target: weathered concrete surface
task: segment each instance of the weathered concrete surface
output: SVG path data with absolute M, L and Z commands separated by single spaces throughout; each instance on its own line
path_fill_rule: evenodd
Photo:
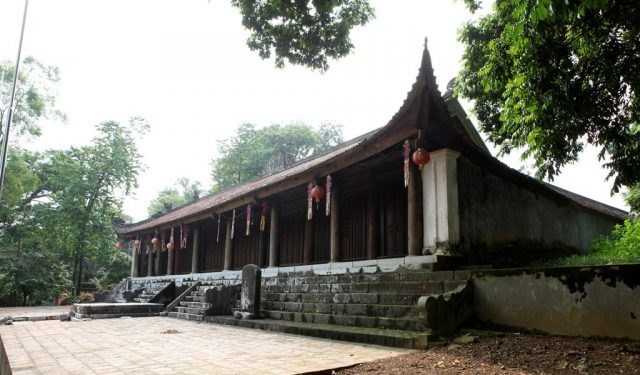
M 460 247 L 465 255 L 471 256 L 482 255 L 487 256 L 487 252 L 500 250 L 525 249 L 533 251 L 550 250 L 577 250 L 585 252 L 589 249 L 592 240 L 611 231 L 613 225 L 622 220 L 588 209 L 561 197 L 553 197 L 541 190 L 536 191 L 531 184 L 516 183 L 500 177 L 462 157 L 457 159 L 457 183 L 459 200 L 460 230 Z
M 434 294 L 420 297 L 417 304 L 420 322 L 426 327 L 431 329 L 434 334 L 447 335 L 454 333 L 458 327 L 467 321 L 474 315 L 473 297 L 473 285 L 468 281 L 463 281 L 460 285 L 452 291 L 441 294 Z
M 385 358 L 409 352 L 410 350 L 341 342 L 211 324 L 200 324 L 195 322 L 159 317 L 146 318 L 98 320 L 71 322 L 50 321 L 34 323 L 27 322 L 0 327 L 0 336 L 5 348 L 14 375 L 22 374 L 289 374 L 319 371 Z
M 497 324 L 543 331 L 548 333 L 575 336 L 602 336 L 626 338 L 640 340 L 640 265 L 623 265 L 621 266 L 563 267 L 525 270 L 521 269 L 485 271 L 474 274 L 472 280 L 474 287 L 474 303 L 477 316 L 482 320 Z

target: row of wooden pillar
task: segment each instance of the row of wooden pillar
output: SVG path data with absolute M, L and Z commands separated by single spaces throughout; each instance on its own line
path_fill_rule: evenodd
M 414 168 L 410 168 L 407 190 L 407 235 L 408 255 L 422 255 L 422 218 L 420 214 L 420 196 L 418 188 L 419 179 Z M 372 174 L 368 180 L 367 227 L 367 245 L 366 253 L 368 259 L 375 259 L 379 251 L 380 228 L 379 223 L 378 190 Z M 339 191 L 334 187 L 332 193 L 330 223 L 330 262 L 337 262 L 342 260 L 342 253 L 341 244 Z M 279 267 L 279 209 L 276 203 L 270 206 L 270 216 L 268 254 L 268 267 Z M 305 232 L 303 252 L 303 263 L 308 264 L 312 262 L 313 252 L 313 220 L 307 220 L 305 224 Z M 227 221 L 224 252 L 224 270 L 231 270 L 233 266 L 233 240 L 231 236 L 231 222 Z M 201 272 L 198 268 L 200 256 L 199 228 L 195 227 L 193 233 L 191 269 L 192 273 Z M 258 264 L 261 268 L 266 266 L 265 232 L 260 231 Z M 153 263 L 152 252 L 148 251 L 149 256 L 147 276 L 154 276 L 154 262 L 156 272 L 160 269 L 159 265 L 160 259 L 158 255 Z M 173 274 L 175 255 L 175 251 L 169 251 L 167 261 L 167 275 Z M 132 263 L 132 276 L 138 276 L 138 257 L 134 255 Z

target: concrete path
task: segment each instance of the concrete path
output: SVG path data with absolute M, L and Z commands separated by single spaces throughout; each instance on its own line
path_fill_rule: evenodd
M 162 374 L 289 374 L 317 371 L 353 365 L 406 353 L 410 350 L 334 341 L 234 327 L 180 320 L 166 317 L 149 317 L 90 320 L 71 322 L 48 321 L 34 322 L 19 322 L 9 326 L 0 326 L 0 337 L 3 343 L 14 375 L 35 374 L 129 374 L 133 373 Z
M 5 315 L 9 315 L 14 318 L 37 317 L 53 316 L 57 317 L 61 314 L 69 312 L 72 307 L 68 305 L 66 306 L 38 306 L 16 307 L 0 307 L 0 317 Z

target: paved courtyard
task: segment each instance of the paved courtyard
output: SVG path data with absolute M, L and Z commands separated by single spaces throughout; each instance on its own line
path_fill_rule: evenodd
M 129 374 L 133 373 L 168 374 L 291 374 L 326 370 L 389 357 L 405 353 L 410 350 L 335 341 L 204 323 L 193 322 L 164 317 L 90 320 L 71 322 L 50 321 L 30 322 L 18 322 L 8 326 L 0 326 L 0 334 L 14 375 L 35 374 Z

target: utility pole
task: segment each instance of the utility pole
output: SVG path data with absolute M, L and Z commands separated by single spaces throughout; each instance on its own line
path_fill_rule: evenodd
M 29 0 L 25 0 L 24 10 L 20 36 L 13 80 L 12 88 L 8 110 L 7 122 L 3 132 L 2 133 L 2 147 L 0 157 L 0 202 L 2 199 L 2 195 L 5 176 L 6 165 L 8 149 L 9 135 L 14 109 L 14 104 L 16 89 L 19 73 L 19 67 L 21 56 L 21 52 L 25 26 Z

